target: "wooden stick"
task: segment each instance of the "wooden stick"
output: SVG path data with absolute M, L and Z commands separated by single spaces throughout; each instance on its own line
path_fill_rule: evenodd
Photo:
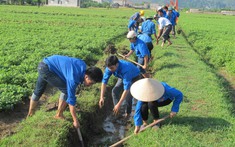
M 116 52 L 118 56 L 120 56 L 125 59 L 143 68 L 143 65 L 140 64 L 130 59 L 125 57 L 125 56 L 121 54 Z
M 162 122 L 163 121 L 169 117 L 169 115 L 168 115 L 164 117 L 160 119 L 159 119 L 156 121 L 148 125 L 139 131 L 139 133 L 142 132 L 148 128 L 153 126 L 157 124 L 158 123 Z M 126 137 L 114 144 L 109 147 L 115 147 L 120 144 L 124 142 L 136 134 L 132 134 Z

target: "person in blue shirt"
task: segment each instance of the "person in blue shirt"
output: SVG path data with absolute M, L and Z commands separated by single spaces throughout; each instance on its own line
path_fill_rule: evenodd
M 151 50 L 153 49 L 153 45 L 151 37 L 148 37 L 150 36 L 145 33 L 140 33 L 137 35 L 137 39 L 138 38 L 146 43 L 146 44 L 148 48 L 150 53 L 150 58 L 151 56 Z
M 76 115 L 75 107 L 76 101 L 75 92 L 76 94 L 76 89 L 79 85 L 83 84 L 86 86 L 90 86 L 98 82 L 101 82 L 103 74 L 100 68 L 94 67 L 87 68 L 86 64 L 83 60 L 76 58 L 58 55 L 53 55 L 43 59 L 43 61 L 39 63 L 38 68 L 38 73 L 39 73 L 35 89 L 31 97 L 29 111 L 27 116 L 31 116 L 34 114 L 38 101 L 42 95 L 46 88 L 47 84 L 49 84 L 57 88 L 61 91 L 61 95 L 60 95 L 58 108 L 57 112 L 55 116 L 56 119 L 64 119 L 63 113 L 68 103 L 73 120 L 73 125 L 77 128 L 81 127 L 80 126 L 78 119 Z
M 175 31 L 176 19 L 177 17 L 175 13 L 173 13 L 173 9 L 174 8 L 170 7 L 168 8 L 168 12 L 166 17 L 169 21 L 170 19 L 170 21 L 172 25 L 172 34 L 175 39 Z
M 127 35 L 127 40 L 128 38 L 131 44 L 130 43 L 130 47 L 131 49 L 128 54 L 125 55 L 126 59 L 127 58 L 134 52 L 135 52 L 137 57 L 138 57 L 138 63 L 144 66 L 140 67 L 139 65 L 137 66 L 140 70 L 141 74 L 143 74 L 144 77 L 149 77 L 149 76 L 146 72 L 145 70 L 147 69 L 149 58 L 150 60 L 150 53 L 147 46 L 144 41 L 140 40 L 141 39 L 137 38 L 137 33 L 133 31 L 129 31 Z
M 143 22 L 141 28 L 141 32 L 149 35 L 150 38 L 152 34 L 156 37 L 154 38 L 157 38 L 156 33 L 156 31 L 155 24 L 152 22 L 153 18 L 154 17 L 148 16 L 146 17 L 146 21 Z
M 138 32 L 139 25 L 142 21 L 144 19 L 141 19 L 141 16 L 144 16 L 144 11 L 142 10 L 139 12 L 137 12 L 130 17 L 128 25 L 128 31 L 135 30 L 133 31 Z
M 173 12 L 176 16 L 176 21 L 175 25 L 177 25 L 178 18 L 180 17 L 180 13 L 176 10 L 176 7 L 174 7 Z
M 164 5 L 162 8 L 163 13 L 163 17 L 167 17 L 168 10 L 168 6 Z
M 175 88 L 168 85 L 167 83 L 163 82 L 159 82 L 153 79 L 146 78 L 138 81 L 132 85 L 131 89 L 131 93 L 138 101 L 136 105 L 136 107 L 134 117 L 135 128 L 134 133 L 136 134 L 139 132 L 141 125 L 145 126 L 147 125 L 148 115 L 149 109 L 153 117 L 154 121 L 157 121 L 159 118 L 159 112 L 158 107 L 162 107 L 168 105 L 173 102 L 173 104 L 171 108 L 170 117 L 171 118 L 175 116 L 179 111 L 179 108 L 181 103 L 183 99 L 183 95 L 181 91 Z M 146 97 L 140 97 L 140 95 L 144 96 Z M 150 90 L 152 89 L 153 91 Z
M 158 15 L 155 15 L 154 18 L 158 23 L 158 31 L 157 40 L 156 44 L 158 44 L 159 40 L 162 36 L 163 40 L 163 42 L 162 42 L 161 46 L 162 48 L 167 40 L 168 42 L 168 46 L 172 44 L 172 43 L 170 39 L 170 33 L 172 29 L 172 25 L 170 21 L 171 20 L 166 19 L 168 18 L 163 17 L 163 12 L 164 11 L 160 10 L 158 11 Z
M 140 73 L 139 69 L 133 64 L 124 60 L 120 60 L 115 56 L 112 55 L 107 58 L 105 63 L 106 65 L 103 78 L 102 81 L 100 98 L 99 103 L 99 107 L 102 108 L 104 104 L 104 97 L 106 89 L 106 86 L 111 75 L 113 75 L 118 78 L 117 82 L 113 88 L 112 91 L 112 96 L 113 100 L 114 108 L 113 110 L 115 115 L 119 112 L 121 106 L 124 100 L 126 100 L 126 112 L 125 116 L 128 118 L 130 116 L 132 109 L 132 96 L 129 91 L 132 84 L 133 83 L 138 80 L 142 78 L 143 78 Z M 123 91 L 120 98 L 119 97 L 119 96 L 122 90 Z

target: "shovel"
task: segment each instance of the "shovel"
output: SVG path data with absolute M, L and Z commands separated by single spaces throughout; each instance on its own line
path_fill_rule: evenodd
M 157 124 L 158 123 L 162 122 L 163 121 L 169 117 L 169 115 L 168 115 L 164 117 L 160 119 L 159 119 L 156 121 L 148 125 L 139 131 L 139 133 L 150 127 L 151 127 Z M 132 134 L 126 137 L 114 144 L 109 147 L 115 147 L 124 142 L 136 134 Z
M 81 133 L 80 128 L 77 128 L 77 131 L 79 139 L 81 143 L 81 146 L 84 147 L 84 144 L 83 139 Z

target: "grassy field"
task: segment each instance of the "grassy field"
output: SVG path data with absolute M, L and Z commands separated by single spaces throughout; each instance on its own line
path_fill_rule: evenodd
M 229 95 L 229 90 L 224 88 L 226 81 L 219 76 L 218 75 L 216 70 L 209 67 L 206 63 L 202 61 L 200 57 L 185 40 L 182 36 L 177 36 L 177 39 L 173 39 L 173 45 L 167 48 L 163 49 L 158 46 L 154 48 L 154 61 L 151 63 L 154 70 L 154 78 L 166 82 L 170 85 L 182 91 L 184 95 L 184 99 L 181 105 L 178 115 L 174 118 L 165 120 L 161 129 L 156 131 L 150 129 L 140 134 L 133 137 L 127 142 L 126 146 L 130 146 L 134 147 L 139 146 L 147 146 L 151 147 L 160 146 L 178 146 L 176 147 L 185 146 L 224 146 L 229 147 L 235 145 L 235 106 L 232 95 Z M 172 104 L 168 106 L 161 108 L 160 107 L 161 117 L 167 115 L 170 111 Z M 128 133 L 133 133 L 134 128 L 132 128 L 132 132 Z
M 170 85 L 180 90 L 184 93 L 184 99 L 181 105 L 179 114 L 175 118 L 166 120 L 160 130 L 156 131 L 149 129 L 142 133 L 133 137 L 126 142 L 125 146 L 133 146 L 133 147 L 146 146 L 150 147 L 161 146 L 235 146 L 235 105 L 232 100 L 233 98 L 225 87 L 226 81 L 218 75 L 216 70 L 207 65 L 182 36 L 177 36 L 177 39 L 173 39 L 173 45 L 163 49 L 156 45 L 153 52 L 154 58 L 151 64 L 153 74 L 153 78 L 166 82 Z M 5 35 L 7 42 L 12 39 L 16 47 L 22 42 L 30 43 L 27 33 L 19 41 L 9 34 L 22 32 L 32 27 L 34 30 L 29 32 L 30 35 L 37 36 L 38 32 L 32 32 L 38 30 L 34 27 L 35 23 L 39 27 L 41 23 L 51 27 L 45 30 L 44 34 L 56 35 L 60 42 L 55 43 L 52 37 L 44 43 L 43 39 L 39 41 L 39 49 L 41 45 L 45 50 L 49 45 L 49 51 L 43 51 L 34 63 L 36 65 L 42 56 L 57 53 L 74 56 L 79 56 L 75 49 L 80 42 L 75 40 L 80 40 L 85 44 L 80 44 L 80 46 L 90 45 L 86 48 L 92 47 L 93 50 L 81 57 L 88 61 L 95 54 L 88 54 L 97 49 L 95 60 L 99 61 L 98 66 L 102 67 L 104 58 L 102 51 L 107 42 L 114 40 L 121 46 L 125 45 L 129 46 L 128 40 L 124 40 L 128 18 L 137 10 L 127 9 L 86 9 L 66 8 L 44 7 L 39 8 L 35 7 L 27 7 L 1 6 L 1 12 L 7 14 L 1 17 L 1 26 L 6 27 L 7 22 L 11 24 L 9 28 L 10 33 Z M 61 146 L 73 146 L 74 130 L 71 121 L 71 117 L 68 110 L 65 115 L 68 120 L 62 121 L 57 121 L 52 118 L 56 110 L 47 111 L 47 106 L 45 103 L 32 118 L 22 121 L 17 129 L 15 134 L 1 139 L 0 146 Z M 90 129 L 98 126 L 97 122 L 103 118 L 100 118 L 102 111 L 98 111 L 99 91 L 100 84 L 96 85 L 82 92 L 78 99 L 78 103 L 82 111 L 78 114 L 82 125 L 81 131 L 86 141 L 93 140 L 89 137 Z M 171 105 L 160 109 L 161 116 L 165 116 L 170 112 Z M 58 94 L 49 99 L 48 103 L 56 103 Z M 26 25 L 21 25 L 22 30 L 18 32 L 14 25 L 22 23 Z M 76 39 L 68 43 L 65 41 L 73 35 Z M 154 11 L 146 11 L 146 16 L 154 14 Z M 81 31 L 87 27 L 93 28 L 83 33 Z M 81 29 L 76 32 L 76 25 L 82 25 Z M 58 31 L 52 30 L 53 26 L 59 27 Z M 32 47 L 36 46 L 38 41 L 33 41 Z M 27 48 L 24 43 L 18 48 Z M 133 132 L 135 128 L 131 128 L 129 134 Z M 43 32 L 38 38 L 43 38 Z M 8 32 L 1 28 L 1 32 Z M 187 36 L 190 32 L 190 31 L 185 31 Z M 8 50 L 15 51 L 13 47 Z M 68 50 L 64 48 L 71 49 L 72 53 Z M 1 40 L 2 45 L 5 40 Z M 3 53 L 3 47 L 0 52 Z M 181 26 L 183 30 L 185 26 Z M 91 33 L 95 31 L 95 35 Z M 96 41 L 99 37 L 99 42 Z M 3 56 L 0 60 L 3 61 Z
M 234 48 L 235 44 L 234 39 L 235 34 L 235 30 L 234 23 L 235 25 L 235 20 L 233 16 L 229 16 L 218 14 L 205 14 L 191 13 L 185 14 L 187 13 L 182 13 L 182 19 L 179 19 L 179 24 L 183 29 L 186 34 L 187 39 L 190 44 L 193 45 L 195 51 L 200 54 L 205 61 L 215 67 L 224 68 L 235 76 L 235 67 L 234 69 L 235 61 L 235 52 Z

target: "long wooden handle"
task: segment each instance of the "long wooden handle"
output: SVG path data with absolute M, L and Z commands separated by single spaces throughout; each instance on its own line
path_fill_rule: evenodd
M 140 132 L 144 131 L 144 130 L 157 124 L 163 121 L 169 117 L 171 116 L 168 115 L 164 117 L 160 119 L 159 119 L 156 121 L 146 126 L 142 129 L 138 132 Z
M 158 123 L 162 122 L 163 121 L 169 117 L 169 115 L 168 115 L 164 117 L 160 119 L 159 119 L 156 121 L 148 125 L 139 131 L 139 133 L 142 132 L 148 128 L 153 126 L 157 124 Z M 132 134 L 126 137 L 114 144 L 109 147 L 115 147 L 120 144 L 124 142 L 136 134 Z
M 116 54 L 127 60 L 137 65 L 138 65 L 143 68 L 143 65 L 140 64 L 128 58 L 127 58 L 123 55 L 119 53 Z

